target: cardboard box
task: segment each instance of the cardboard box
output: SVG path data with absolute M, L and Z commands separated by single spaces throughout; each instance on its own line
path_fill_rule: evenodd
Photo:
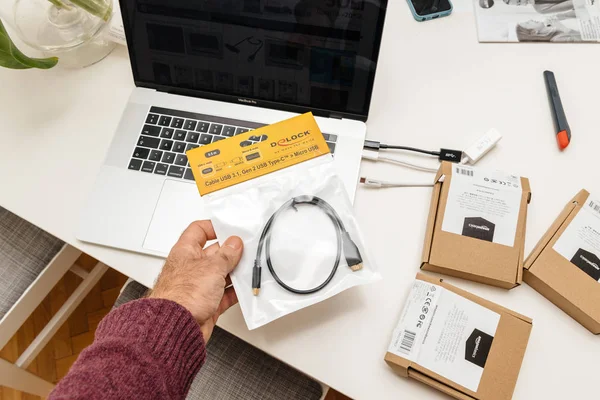
M 528 179 L 505 174 L 492 170 L 470 167 L 443 162 L 437 174 L 431 202 L 422 257 L 421 269 L 453 276 L 508 289 L 515 287 L 522 282 L 522 278 L 527 208 L 531 198 L 531 192 Z
M 532 327 L 531 319 L 448 284 L 439 279 L 419 273 L 393 335 L 385 360 L 400 376 L 413 378 L 458 399 L 505 400 L 512 398 Z
M 552 302 L 594 334 L 600 334 L 600 203 L 592 198 L 587 190 L 581 190 L 567 205 L 536 246 L 525 262 L 524 280 L 529 285 Z

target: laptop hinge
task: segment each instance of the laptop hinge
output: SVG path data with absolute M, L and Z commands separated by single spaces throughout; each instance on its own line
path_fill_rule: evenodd
M 341 121 L 342 117 L 340 114 L 330 113 L 328 117 L 331 118 L 336 119 L 340 119 Z

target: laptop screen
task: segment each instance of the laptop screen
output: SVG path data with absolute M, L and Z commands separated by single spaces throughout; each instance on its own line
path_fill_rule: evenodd
M 380 45 L 387 0 L 121 0 L 123 16 L 135 80 L 138 85 L 205 97 L 258 105 L 268 105 L 300 112 L 308 110 L 367 117 Z

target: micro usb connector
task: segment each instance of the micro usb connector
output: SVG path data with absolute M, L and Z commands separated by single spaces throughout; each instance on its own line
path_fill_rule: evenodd
M 355 272 L 363 268 L 363 260 L 358 247 L 352 239 L 347 231 L 345 231 L 342 236 L 342 240 L 344 256 L 347 262 L 348 267 Z

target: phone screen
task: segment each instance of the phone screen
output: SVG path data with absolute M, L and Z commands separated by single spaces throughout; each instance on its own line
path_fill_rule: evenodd
M 445 11 L 450 11 L 451 7 L 449 0 L 411 0 L 417 14 L 423 16 L 437 13 Z

